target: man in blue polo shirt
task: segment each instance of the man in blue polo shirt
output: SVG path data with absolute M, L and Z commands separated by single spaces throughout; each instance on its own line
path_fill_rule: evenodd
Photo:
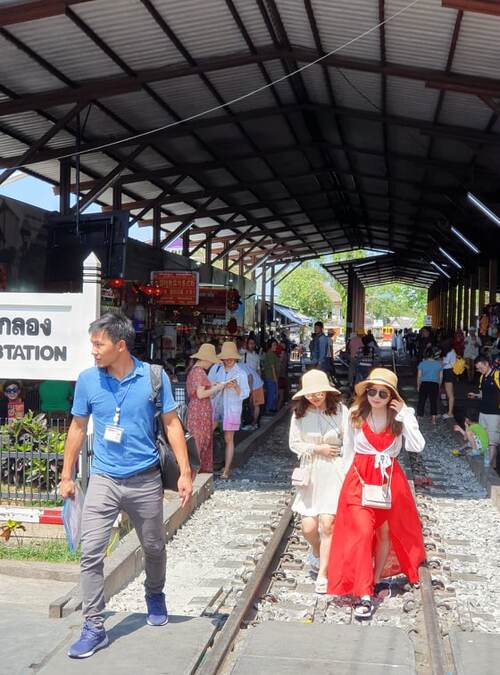
M 75 497 L 74 470 L 86 433 L 89 416 L 93 416 L 94 426 L 93 458 L 90 478 L 83 508 L 81 542 L 81 576 L 82 610 L 85 621 L 80 638 L 69 648 L 68 655 L 74 658 L 85 658 L 109 643 L 103 624 L 104 598 L 103 563 L 113 524 L 120 510 L 126 510 L 134 524 L 144 552 L 146 577 L 145 588 L 148 624 L 155 626 L 167 624 L 168 615 L 163 591 L 166 571 L 165 530 L 163 522 L 163 491 L 155 440 L 154 417 L 155 412 L 149 366 L 130 355 L 136 336 L 131 321 L 122 314 L 109 313 L 91 323 L 89 331 L 96 366 L 81 372 L 76 385 L 72 410 L 73 418 L 67 436 L 60 489 L 61 498 Z M 169 380 L 164 373 L 162 391 L 162 418 L 166 433 L 180 468 L 178 487 L 182 503 L 186 503 L 192 492 L 191 474 L 183 428 L 178 418 Z

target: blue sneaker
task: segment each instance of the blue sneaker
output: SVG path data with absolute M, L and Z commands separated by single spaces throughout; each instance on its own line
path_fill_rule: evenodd
M 69 657 L 74 658 L 86 658 L 91 656 L 98 650 L 108 645 L 109 639 L 103 626 L 98 626 L 89 621 L 85 621 L 82 630 L 80 638 L 74 643 L 70 647 L 67 652 Z
M 161 626 L 168 623 L 168 614 L 166 606 L 165 597 L 164 593 L 158 593 L 145 596 L 147 607 L 147 624 L 153 626 Z

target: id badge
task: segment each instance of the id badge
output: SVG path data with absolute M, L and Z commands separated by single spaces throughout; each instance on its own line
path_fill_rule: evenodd
M 110 442 L 117 443 L 121 443 L 123 437 L 124 429 L 118 425 L 110 424 L 106 426 L 104 434 L 104 439 Z

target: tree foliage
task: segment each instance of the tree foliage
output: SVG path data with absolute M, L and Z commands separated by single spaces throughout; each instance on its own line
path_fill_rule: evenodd
M 385 323 L 392 318 L 399 317 L 411 317 L 415 326 L 422 326 L 426 312 L 427 292 L 425 289 L 410 286 L 403 284 L 391 283 L 367 288 L 366 295 L 366 312 L 371 315 L 374 319 L 382 319 Z
M 279 284 L 279 302 L 296 309 L 300 312 L 315 319 L 325 319 L 331 309 L 332 303 L 325 289 L 324 284 L 328 281 L 328 277 L 326 273 L 320 269 L 305 263 L 295 270 Z

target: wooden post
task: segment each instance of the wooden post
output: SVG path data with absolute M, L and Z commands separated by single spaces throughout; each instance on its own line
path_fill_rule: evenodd
M 182 256 L 186 258 L 189 258 L 190 254 L 190 233 L 188 229 L 182 236 Z
M 353 306 L 354 288 L 355 274 L 353 270 L 352 266 L 349 266 L 348 277 L 347 297 L 346 318 L 346 340 L 348 339 L 351 333 L 354 329 L 353 318 Z

